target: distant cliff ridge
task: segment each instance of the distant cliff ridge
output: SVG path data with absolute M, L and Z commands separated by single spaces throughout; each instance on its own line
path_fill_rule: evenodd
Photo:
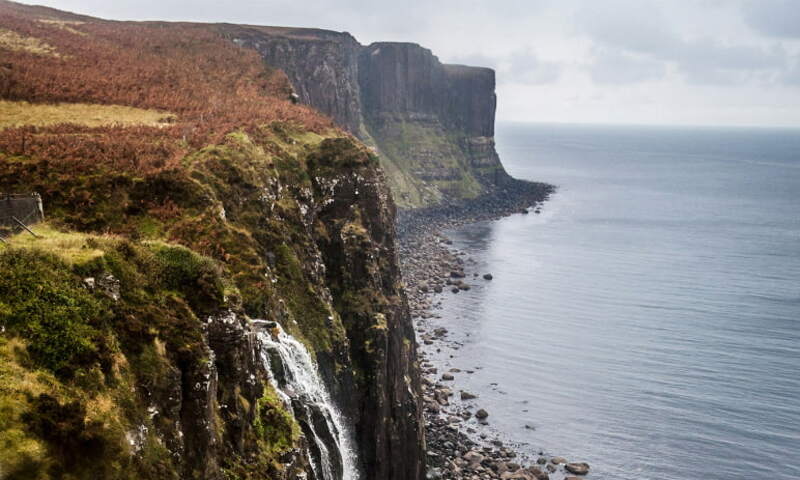
M 378 150 L 396 201 L 401 207 L 417 207 L 469 199 L 493 191 L 510 179 L 501 164 L 494 148 L 494 124 L 496 104 L 494 71 L 486 68 L 442 64 L 432 52 L 416 44 L 381 42 L 362 47 L 350 34 L 313 29 L 235 26 L 220 26 L 224 35 L 239 45 L 257 50 L 267 64 L 286 73 L 301 101 L 332 117 L 338 124 Z

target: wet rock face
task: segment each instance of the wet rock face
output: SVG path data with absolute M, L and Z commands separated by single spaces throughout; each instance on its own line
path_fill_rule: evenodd
M 380 480 L 419 480 L 424 474 L 424 447 L 420 381 L 416 363 L 416 342 L 395 253 L 395 209 L 374 155 L 350 138 L 334 138 L 308 147 L 306 160 L 308 184 L 284 188 L 280 194 L 283 202 L 295 201 L 299 208 L 275 214 L 240 192 L 262 195 L 271 188 L 265 183 L 242 184 L 239 193 L 224 196 L 229 222 L 242 217 L 242 211 L 258 213 L 247 218 L 273 221 L 270 227 L 253 227 L 252 231 L 264 237 L 264 251 L 282 244 L 269 238 L 277 229 L 293 232 L 281 242 L 291 245 L 296 259 L 289 273 L 276 267 L 266 273 L 278 285 L 301 281 L 299 289 L 269 290 L 268 307 L 260 316 L 265 326 L 275 322 L 289 326 L 312 343 L 321 375 L 338 406 L 352 424 L 364 478 Z M 152 398 L 158 430 L 184 478 L 220 479 L 227 472 L 239 473 L 261 457 L 263 444 L 254 425 L 268 379 L 258 342 L 254 340 L 251 320 L 242 310 L 226 310 L 212 304 L 212 312 L 198 319 L 202 332 L 198 347 L 187 355 L 178 354 L 146 389 L 146 397 Z M 261 470 L 251 478 L 311 478 L 311 462 L 318 464 L 321 453 L 301 437 L 299 447 L 283 453 L 283 469 Z M 295 418 L 308 437 L 311 426 L 321 425 L 319 412 L 295 407 Z M 303 304 L 292 304 L 312 289 L 324 309 L 319 322 L 309 320 L 314 312 Z M 287 374 L 278 361 L 271 361 L 274 375 L 280 383 Z M 333 472 L 340 472 L 343 466 L 333 463 Z M 234 465 L 230 459 L 243 459 Z
M 341 317 L 349 343 L 349 357 L 357 374 L 353 383 L 340 385 L 339 396 L 355 420 L 355 429 L 365 473 L 364 478 L 377 479 L 421 479 L 424 471 L 423 451 L 424 446 L 419 373 L 416 364 L 416 344 L 407 301 L 401 285 L 400 272 L 396 259 L 394 239 L 394 205 L 380 173 L 371 158 L 372 165 L 359 164 L 358 157 L 347 161 L 348 155 L 363 156 L 364 152 L 340 151 L 337 157 L 356 167 L 349 172 L 327 170 L 324 166 L 311 162 L 314 179 L 316 204 L 322 206 L 317 215 L 327 234 L 318 238 L 317 242 L 326 267 L 326 275 L 334 306 Z M 332 143 L 320 149 L 324 152 L 338 147 Z

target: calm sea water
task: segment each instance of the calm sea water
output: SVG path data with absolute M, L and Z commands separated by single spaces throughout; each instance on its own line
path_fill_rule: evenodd
M 452 233 L 455 246 L 469 250 L 479 272 L 493 272 L 495 279 L 462 294 L 445 296 L 441 322 L 451 331 L 450 339 L 464 346 L 434 354 L 437 364 L 465 369 L 480 367 L 473 375 L 458 374 L 455 386 L 481 394 L 478 403 L 489 411 L 491 427 L 503 439 L 520 441 L 527 452 L 541 451 L 591 463 L 594 479 L 800 479 L 800 130 L 622 128 L 526 125 L 502 125 L 497 133 L 501 158 L 513 176 L 552 182 L 561 188 L 539 215 L 517 215 L 496 222 L 476 224 Z

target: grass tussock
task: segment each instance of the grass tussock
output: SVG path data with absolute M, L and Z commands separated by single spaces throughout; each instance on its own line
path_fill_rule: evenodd
M 150 110 L 118 105 L 106 105 L 77 103 L 47 104 L 33 104 L 23 101 L 14 102 L 0 100 L 0 130 L 11 127 L 32 126 L 40 127 L 67 123 L 92 127 L 109 126 L 113 125 L 122 126 L 132 126 L 137 125 L 152 126 L 167 125 L 175 119 L 175 115 L 155 110 Z
M 40 19 L 39 22 L 47 25 L 51 25 L 76 35 L 85 36 L 89 36 L 86 33 L 76 29 L 75 26 L 81 25 L 86 22 L 51 19 Z
M 59 57 L 60 55 L 54 47 L 39 39 L 34 37 L 24 36 L 12 30 L 0 28 L 0 48 L 10 50 L 16 52 L 23 52 L 41 56 L 48 56 Z
M 4 248 L 15 248 L 34 249 L 59 256 L 62 260 L 71 265 L 78 265 L 83 264 L 103 255 L 103 251 L 97 247 L 97 245 L 87 241 L 89 237 L 83 234 L 75 232 L 63 232 L 56 229 L 47 224 L 38 224 L 31 228 L 40 237 L 35 237 L 27 232 L 21 232 L 7 239 Z

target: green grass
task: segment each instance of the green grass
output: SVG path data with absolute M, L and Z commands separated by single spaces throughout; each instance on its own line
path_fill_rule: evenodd
M 3 478 L 29 478 L 33 479 L 44 478 L 47 465 L 48 449 L 45 442 L 31 434 L 22 420 L 22 415 L 28 410 L 29 398 L 48 392 L 52 393 L 58 390 L 53 386 L 58 382 L 48 374 L 23 367 L 20 357 L 24 357 L 25 343 L 17 338 L 7 338 L 0 336 L 0 472 L 3 472 Z
M 97 354 L 96 342 L 100 334 L 92 323 L 106 316 L 107 312 L 99 301 L 86 289 L 82 287 L 79 280 L 71 271 L 69 266 L 56 255 L 39 250 L 12 249 L 0 254 L 0 271 L 4 272 L 0 280 L 0 325 L 10 333 L 27 339 L 29 352 L 36 363 L 58 374 L 69 375 L 77 366 L 91 361 Z
M 35 237 L 25 230 L 7 239 L 6 248 L 21 248 L 40 251 L 56 255 L 64 262 L 70 265 L 83 264 L 103 255 L 103 251 L 94 244 L 88 241 L 90 237 L 82 233 L 61 231 L 47 223 L 43 223 L 30 227 L 40 237 Z M 0 246 L 0 253 L 4 248 Z
M 268 455 L 274 456 L 289 450 L 295 446 L 301 435 L 300 427 L 293 415 L 286 408 L 272 385 L 267 383 L 264 388 L 263 396 L 257 401 L 254 425 L 255 432 Z
M 381 151 L 380 162 L 384 169 L 395 200 L 399 206 L 406 208 L 422 207 L 438 203 L 444 198 L 457 199 L 474 198 L 482 192 L 483 188 L 472 173 L 472 168 L 466 155 L 460 146 L 458 135 L 447 132 L 441 125 L 423 124 L 401 117 L 382 118 L 380 130 L 372 131 L 372 137 Z M 424 179 L 423 176 L 438 174 L 443 172 L 450 174 L 455 178 Z
M 0 324 L 7 327 L 1 338 L 20 341 L 26 370 L 45 372 L 67 393 L 35 403 L 39 393 L 31 393 L 20 409 L 40 415 L 39 427 L 46 424 L 49 411 L 69 413 L 75 431 L 84 429 L 107 445 L 109 455 L 98 464 L 110 470 L 93 478 L 122 478 L 123 473 L 139 472 L 141 478 L 175 478 L 181 462 L 173 462 L 158 438 L 161 431 L 173 431 L 177 420 L 159 416 L 150 421 L 141 392 L 168 392 L 178 375 L 209 361 L 203 323 L 226 308 L 256 318 L 279 319 L 284 327 L 315 354 L 333 358 L 348 345 L 348 328 L 358 329 L 380 346 L 387 319 L 377 314 L 388 300 L 369 294 L 335 263 L 341 259 L 362 259 L 361 248 L 372 240 L 363 198 L 342 213 L 311 215 L 305 207 L 324 204 L 328 185 L 362 176 L 367 182 L 375 179 L 376 156 L 340 133 L 316 134 L 292 126 L 271 124 L 252 131 L 228 133 L 219 143 L 191 152 L 175 170 L 139 175 L 121 173 L 90 165 L 80 171 L 54 167 L 41 158 L 10 157 L 0 170 L 0 182 L 21 191 L 42 191 L 50 221 L 33 228 L 42 238 L 23 233 L 11 238 L 7 247 L 0 247 L 0 269 L 11 273 L 0 280 Z M 220 398 L 242 405 L 237 415 L 250 457 L 231 452 L 220 465 L 232 479 L 280 478 L 279 453 L 295 446 L 300 431 L 273 391 L 266 389 L 260 399 L 225 390 Z M 36 445 L 46 446 L 45 461 L 68 469 L 67 460 L 40 431 L 16 442 L 16 450 L 36 452 Z M 112 447 L 127 444 L 126 434 L 140 424 L 150 429 L 138 458 Z M 333 361 L 332 370 L 366 379 L 367 372 L 351 372 L 368 364 L 354 357 L 353 363 Z M 215 434 L 226 435 L 229 420 L 220 409 Z M 364 278 L 377 275 L 374 259 L 364 259 Z M 119 284 L 114 299 L 101 280 L 110 276 Z M 91 470 L 75 467 L 71 472 L 78 478 Z M 333 270 L 319 270 L 320 258 Z M 355 343 L 361 345 L 361 335 L 350 332 Z M 334 295 L 332 306 L 326 301 L 328 290 Z M 83 280 L 95 278 L 94 289 Z
M 35 227 L 40 239 L 26 233 L 14 236 L 0 252 L 0 387 L 0 468 L 5 478 L 135 478 L 138 472 L 145 478 L 178 478 L 169 452 L 155 435 L 155 425 L 150 425 L 141 447 L 141 457 L 132 457 L 126 434 L 151 421 L 134 385 L 156 389 L 172 382 L 176 366 L 202 365 L 209 360 L 202 333 L 204 319 L 211 313 L 226 307 L 226 294 L 236 291 L 217 263 L 184 247 L 160 242 L 133 242 L 123 238 L 61 231 L 46 223 Z M 119 295 L 112 296 L 100 280 L 113 277 L 119 284 Z M 93 288 L 84 280 L 90 277 L 96 280 Z

